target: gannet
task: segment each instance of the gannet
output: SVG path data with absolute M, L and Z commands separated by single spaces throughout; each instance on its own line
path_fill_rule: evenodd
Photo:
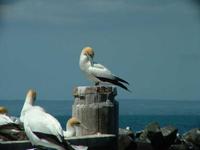
M 73 117 L 69 119 L 66 124 L 66 131 L 64 131 L 64 136 L 65 138 L 70 137 L 76 136 L 76 127 L 79 127 L 81 123 L 80 122 L 77 118 Z
M 79 65 L 81 70 L 85 73 L 89 80 L 95 82 L 95 85 L 99 85 L 99 83 L 110 83 L 119 86 L 124 89 L 128 91 L 131 91 L 122 83 L 128 84 L 128 85 L 130 84 L 126 81 L 116 76 L 108 69 L 104 66 L 100 64 L 94 62 L 93 60 L 94 56 L 94 52 L 92 48 L 90 47 L 84 47 L 82 51 L 80 56 Z
M 0 126 L 1 126 L 9 124 L 13 124 L 14 122 L 13 121 L 7 114 L 8 111 L 7 110 L 5 107 L 0 106 Z
M 51 148 L 59 150 L 75 150 L 64 140 L 63 131 L 60 124 L 57 120 L 56 118 L 46 112 L 45 111 L 42 107 L 34 106 L 33 107 L 34 102 L 36 99 L 36 92 L 32 90 L 29 90 L 27 94 L 25 102 L 22 111 L 22 119 L 24 123 L 24 128 L 27 136 L 32 144 L 33 145 L 38 146 L 42 146 L 47 148 Z
M 33 105 L 35 110 L 36 109 L 38 109 L 42 111 L 46 111 L 41 107 L 39 106 L 34 106 L 34 105 L 34 103 L 36 99 L 36 92 L 33 90 L 29 90 L 27 93 L 25 101 L 23 107 L 21 111 L 20 120 L 22 122 L 24 122 L 24 116 L 27 111 L 28 111 L 31 107 L 32 109 Z
M 25 133 L 22 130 L 20 124 L 17 124 L 14 120 L 17 118 L 15 117 L 11 117 L 7 114 L 8 112 L 6 108 L 1 106 L 0 107 L 0 135 L 3 140 L 10 140 L 8 141 L 15 140 L 26 139 Z
M 81 126 L 87 129 L 76 117 L 72 117 L 67 121 L 66 126 L 66 131 L 62 131 L 64 132 L 64 135 L 65 139 L 76 136 L 76 131 L 77 131 L 76 129 Z M 71 145 L 74 149 L 79 150 L 87 150 L 88 148 L 87 146 L 79 145 L 80 146 L 72 145 Z

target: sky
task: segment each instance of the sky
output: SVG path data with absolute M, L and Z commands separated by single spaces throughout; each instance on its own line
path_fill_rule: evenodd
M 0 0 L 0 99 L 6 100 L 19 99 L 24 99 L 26 93 L 29 88 L 35 89 L 38 93 L 38 99 L 57 100 L 73 100 L 72 90 L 75 86 L 92 85 L 85 77 L 79 68 L 79 58 L 82 48 L 86 46 L 91 46 L 95 52 L 95 60 L 108 68 L 115 74 L 130 82 L 131 93 L 119 88 L 117 99 L 149 99 L 172 100 L 200 100 L 200 0 L 101 0 L 97 1 L 91 0 L 19 0 Z

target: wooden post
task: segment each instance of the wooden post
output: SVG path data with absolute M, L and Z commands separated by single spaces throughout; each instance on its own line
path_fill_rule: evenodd
M 81 87 L 76 87 L 73 92 L 75 99 L 74 103 L 72 107 L 72 116 L 76 117 L 80 120 L 82 124 L 88 128 L 89 129 L 83 128 L 85 127 L 80 128 L 77 134 L 77 136 L 88 135 L 97 134 L 95 133 L 108 134 L 113 134 L 118 135 L 118 119 L 119 107 L 118 103 L 115 99 L 116 94 L 117 96 L 117 91 L 116 87 L 108 86 L 79 86 Z

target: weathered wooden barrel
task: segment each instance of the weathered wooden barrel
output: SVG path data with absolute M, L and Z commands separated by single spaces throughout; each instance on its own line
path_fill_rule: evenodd
M 118 135 L 118 123 L 119 105 L 117 101 L 115 99 L 116 94 L 117 96 L 117 91 L 116 87 L 110 86 L 79 86 L 74 89 L 73 93 L 75 100 L 74 99 L 74 104 L 72 106 L 72 116 L 77 117 L 85 127 L 80 127 L 77 133 L 77 136 L 87 135 L 98 134 L 96 133 L 107 134 L 113 134 Z

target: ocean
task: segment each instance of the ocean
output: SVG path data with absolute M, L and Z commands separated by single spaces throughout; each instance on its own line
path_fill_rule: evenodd
M 196 101 L 182 100 L 181 101 L 175 100 L 142 100 L 120 99 L 119 102 L 119 127 L 124 128 L 128 126 L 134 131 L 138 131 L 143 129 L 149 123 L 155 121 L 159 123 L 161 127 L 169 125 L 175 126 L 179 129 L 179 133 L 183 133 L 193 128 L 200 127 L 200 101 Z M 45 108 L 45 110 L 56 117 L 59 121 L 64 129 L 66 122 L 71 115 L 73 101 L 69 100 L 37 100 L 35 105 L 39 105 Z M 0 106 L 5 106 L 9 111 L 10 115 L 19 117 L 24 101 L 22 100 L 0 100 Z

